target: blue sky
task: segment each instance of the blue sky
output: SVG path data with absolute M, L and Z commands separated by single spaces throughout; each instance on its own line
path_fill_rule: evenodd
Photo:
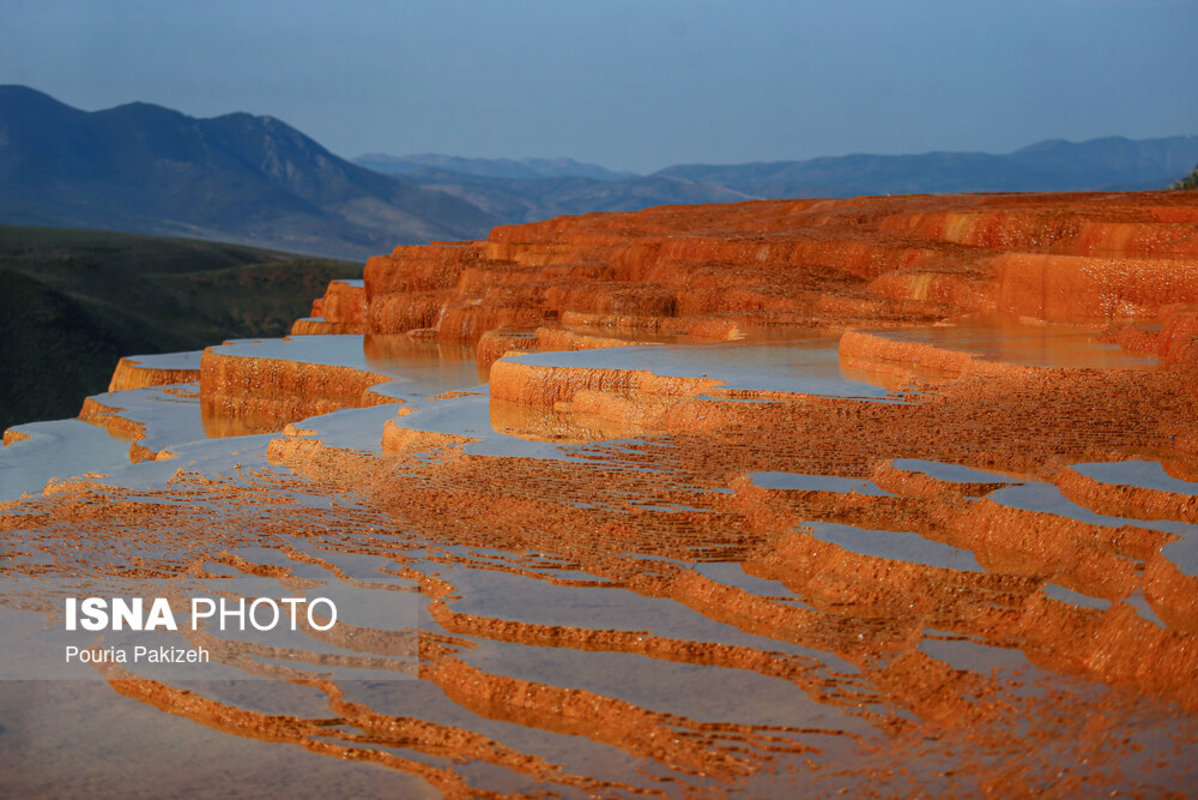
M 434 152 L 486 157 L 567 156 L 643 173 L 676 163 L 737 163 L 859 153 L 914 153 L 935 150 L 1006 152 L 1048 137 L 1081 140 L 1113 134 L 1139 138 L 1198 133 L 1198 3 L 1193 0 L 757 0 L 494 0 L 225 2 L 0 0 L 0 83 L 26 84 L 89 111 L 143 99 L 201 117 L 241 110 L 280 117 L 346 158 L 375 150 L 395 154 Z

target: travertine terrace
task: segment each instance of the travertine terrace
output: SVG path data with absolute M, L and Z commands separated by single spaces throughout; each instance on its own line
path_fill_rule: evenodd
M 447 796 L 1079 796 L 1187 793 L 1198 775 L 1198 197 L 1185 191 L 1134 194 L 942 196 L 758 202 L 571 217 L 494 230 L 486 241 L 407 247 L 368 260 L 362 282 L 335 281 L 285 342 L 232 342 L 176 359 L 121 361 L 108 394 L 86 400 L 80 419 L 119 438 L 131 465 L 116 470 L 102 441 L 71 451 L 78 421 L 19 426 L 5 433 L 4 463 L 40 465 L 3 511 L 9 612 L 57 617 L 64 580 L 81 576 L 114 587 L 132 579 L 254 577 L 289 587 L 334 586 L 364 610 L 418 597 L 418 627 L 347 621 L 294 650 L 194 633 L 248 688 L 231 691 L 99 665 L 105 700 L 200 725 L 171 728 L 167 739 L 218 752 L 224 740 L 241 743 L 221 781 L 291 745 L 280 792 L 324 786 Z M 11 786 L 86 795 L 87 783 L 54 785 L 48 760 L 28 754 L 0 775 Z M 55 684 L 40 689 L 51 712 L 69 707 Z

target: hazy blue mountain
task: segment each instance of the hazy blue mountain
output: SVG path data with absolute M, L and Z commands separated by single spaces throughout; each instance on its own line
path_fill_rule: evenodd
M 380 169 L 401 170 L 407 180 L 454 195 L 507 222 L 526 222 L 562 214 L 641 209 L 650 205 L 736 201 L 759 198 L 814 197 L 923 193 L 1119 190 L 1161 189 L 1179 177 L 1198 159 L 1198 135 L 1136 141 L 1115 137 L 1076 143 L 1059 140 L 1041 142 L 1009 154 L 942 152 L 903 156 L 859 155 L 736 165 L 675 165 L 648 176 L 628 176 L 616 180 L 584 176 L 530 177 L 531 168 L 516 168 L 524 162 L 432 156 L 397 158 L 386 156 L 362 157 L 358 163 Z
M 404 243 L 483 237 L 496 224 L 532 221 L 563 214 L 636 210 L 653 205 L 739 201 L 744 199 L 912 193 L 1160 189 L 1183 176 L 1198 160 L 1198 135 L 1139 141 L 1111 137 L 1084 142 L 1045 141 L 1005 155 L 942 152 L 901 156 L 862 155 L 734 165 L 676 165 L 647 176 L 621 174 L 568 159 L 471 159 L 439 155 L 362 157 L 357 164 L 339 158 L 297 130 L 274 118 L 239 113 L 199 120 L 159 106 L 135 103 L 97 112 L 81 112 L 27 87 L 0 85 L 0 223 L 101 229 L 221 240 L 302 252 L 360 259 Z
M 97 112 L 79 111 L 25 86 L 0 86 L 0 222 L 177 235 L 238 242 L 302 252 L 359 258 L 392 249 L 396 244 L 479 237 L 498 221 L 476 207 L 451 196 L 368 170 L 338 157 L 298 131 L 275 118 L 238 113 L 200 120 L 159 106 L 135 103 Z
M 529 222 L 566 214 L 579 214 L 597 211 L 632 211 L 663 204 L 688 204 L 741 201 L 754 198 L 721 185 L 665 175 L 632 177 L 617 181 L 599 180 L 581 177 L 526 179 L 507 179 L 478 176 L 425 167 L 408 173 L 405 177 L 414 183 L 458 197 L 509 223 Z
M 612 181 L 635 176 L 631 173 L 615 172 L 598 165 L 580 162 L 569 158 L 546 159 L 542 158 L 506 159 L 468 158 L 448 155 L 428 153 L 396 157 L 384 154 L 375 153 L 360 156 L 352 160 L 358 165 L 388 174 L 403 175 L 426 168 L 482 177 L 525 180 L 543 178 L 581 177 L 604 181 Z
M 1005 155 L 943 152 L 900 156 L 860 155 L 737 165 L 676 165 L 655 173 L 723 185 L 743 193 L 763 197 L 840 197 L 870 194 L 1115 190 L 1160 189 L 1180 176 L 1198 160 L 1198 136 L 1179 136 L 1167 138 L 1135 141 L 1116 137 L 1073 143 L 1060 140 L 1044 141 Z

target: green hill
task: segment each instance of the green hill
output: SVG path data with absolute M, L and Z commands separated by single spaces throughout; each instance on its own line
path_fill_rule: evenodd
M 0 226 L 0 295 L 5 299 L 0 328 L 3 344 L 0 359 L 0 429 L 22 422 L 75 416 L 85 396 L 105 391 L 116 361 L 124 355 L 199 349 L 227 338 L 283 335 L 294 318 L 304 316 L 332 278 L 361 277 L 362 264 L 301 256 L 229 244 L 84 230 Z
M 1172 183 L 1167 188 L 1171 190 L 1187 190 L 1198 189 L 1198 166 L 1196 166 L 1187 176 Z

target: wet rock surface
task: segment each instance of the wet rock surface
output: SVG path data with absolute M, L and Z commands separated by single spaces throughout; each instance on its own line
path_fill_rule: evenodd
M 110 663 L 93 666 L 95 681 L 0 682 L 0 786 L 65 795 L 223 795 L 246 782 L 302 796 L 344 790 L 438 796 L 1073 796 L 1186 794 L 1198 770 L 1198 386 L 1189 324 L 1198 312 L 1198 204 L 1184 193 L 776 201 L 576 217 L 494 230 L 486 242 L 405 247 L 367 262 L 363 283 L 337 281 L 288 340 L 216 344 L 198 357 L 119 365 L 109 394 L 88 399 L 74 425 L 23 425 L 6 431 L 0 467 L 39 476 L 1 505 L 5 628 L 40 620 L 4 657 L 37 659 L 58 626 L 72 580 L 129 592 L 140 581 L 175 580 L 180 593 L 230 576 L 345 598 L 346 617 L 328 630 L 304 626 L 301 647 L 188 630 L 221 667 L 220 680 L 183 680 Z M 191 768 L 186 779 L 146 767 L 192 747 L 217 759 Z M 90 728 L 61 722 L 72 715 L 108 721 L 111 753 L 81 747 Z M 153 717 L 170 720 L 154 742 L 135 735 Z M 77 426 L 119 438 L 116 449 L 78 435 Z M 86 754 L 64 769 L 53 754 L 66 747 Z M 390 612 L 414 602 L 415 621 Z

